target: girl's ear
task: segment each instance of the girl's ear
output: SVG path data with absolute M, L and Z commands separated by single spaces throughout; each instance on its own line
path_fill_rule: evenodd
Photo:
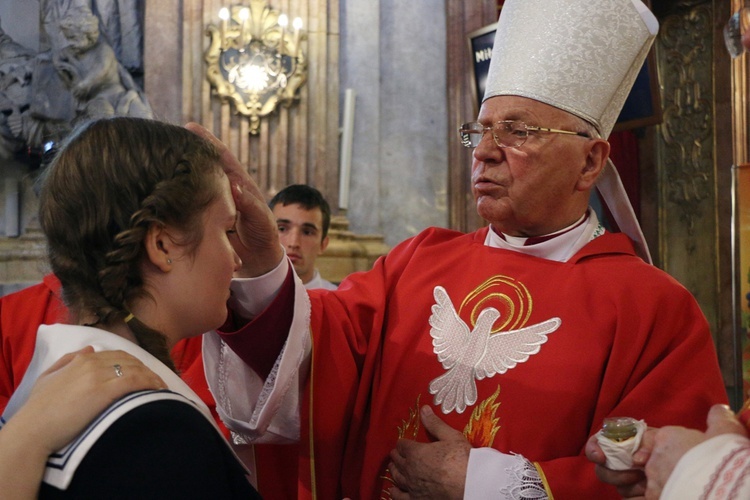
M 144 240 L 144 244 L 149 261 L 163 272 L 169 272 L 172 268 L 172 257 L 174 253 L 175 247 L 164 226 L 159 224 L 152 224 L 148 230 Z

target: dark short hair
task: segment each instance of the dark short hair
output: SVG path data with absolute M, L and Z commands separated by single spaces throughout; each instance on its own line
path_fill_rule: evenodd
M 280 203 L 284 206 L 293 204 L 297 204 L 308 210 L 319 208 L 322 213 L 322 236 L 321 240 L 327 236 L 330 225 L 331 211 L 328 203 L 319 190 L 311 186 L 302 184 L 291 184 L 280 191 L 269 201 L 269 206 L 272 210 L 276 205 Z

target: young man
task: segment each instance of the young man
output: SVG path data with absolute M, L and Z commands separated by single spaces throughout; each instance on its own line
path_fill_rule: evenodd
M 618 187 L 606 140 L 658 29 L 656 19 L 639 0 L 506 0 L 499 20 L 484 100 L 477 121 L 461 127 L 463 144 L 474 148 L 471 185 L 478 212 L 489 225 L 470 234 L 432 227 L 397 246 L 370 271 L 349 276 L 335 292 L 306 291 L 290 271 L 269 212 L 259 202 L 257 188 L 242 167 L 224 155 L 241 216 L 238 235 L 244 266 L 232 286 L 234 312 L 252 320 L 236 331 L 204 335 L 205 370 L 212 390 L 227 397 L 219 402 L 219 412 L 227 425 L 250 441 L 279 438 L 300 440 L 299 495 L 320 498 L 618 498 L 614 487 L 600 483 L 583 452 L 587 440 L 609 416 L 629 415 L 657 425 L 669 422 L 699 425 L 712 404 L 727 401 L 708 324 L 691 294 L 667 274 L 651 265 L 635 218 L 617 220 L 625 235 L 606 231 L 588 205 L 592 188 Z M 604 198 L 631 209 L 625 197 Z
M 318 190 L 308 185 L 294 184 L 279 191 L 272 199 L 269 204 L 277 223 L 280 241 L 297 274 L 307 289 L 323 288 L 329 290 L 335 290 L 337 286 L 321 277 L 315 266 L 316 259 L 325 251 L 329 242 L 328 232 L 330 225 L 331 211 L 328 203 Z

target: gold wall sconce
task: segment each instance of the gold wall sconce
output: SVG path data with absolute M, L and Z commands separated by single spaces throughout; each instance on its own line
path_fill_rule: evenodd
M 219 26 L 208 24 L 206 34 L 211 37 L 210 45 L 204 56 L 207 63 L 207 78 L 217 96 L 233 103 L 237 112 L 249 117 L 251 134 L 258 134 L 260 118 L 273 112 L 281 104 L 288 107 L 298 97 L 297 91 L 307 80 L 307 62 L 300 44 L 303 37 L 301 18 L 295 18 L 290 29 L 288 17 L 267 5 L 266 0 L 250 0 L 249 5 L 235 5 L 219 10 Z

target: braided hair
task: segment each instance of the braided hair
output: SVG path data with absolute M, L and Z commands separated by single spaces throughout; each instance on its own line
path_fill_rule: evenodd
M 47 239 L 48 255 L 52 270 L 62 282 L 63 299 L 75 319 L 86 313 L 96 318 L 92 326 L 108 326 L 123 320 L 129 313 L 128 305 L 134 299 L 147 297 L 142 274 L 142 264 L 146 256 L 143 240 L 152 224 L 175 227 L 187 236 L 183 242 L 189 252 L 194 252 L 202 238 L 201 214 L 220 195 L 218 179 L 221 174 L 218 151 L 212 144 L 182 127 L 152 120 L 127 117 L 115 117 L 88 122 L 68 137 L 45 172 L 40 195 L 39 220 Z M 174 370 L 165 336 L 135 318 L 127 322 L 139 345 Z

